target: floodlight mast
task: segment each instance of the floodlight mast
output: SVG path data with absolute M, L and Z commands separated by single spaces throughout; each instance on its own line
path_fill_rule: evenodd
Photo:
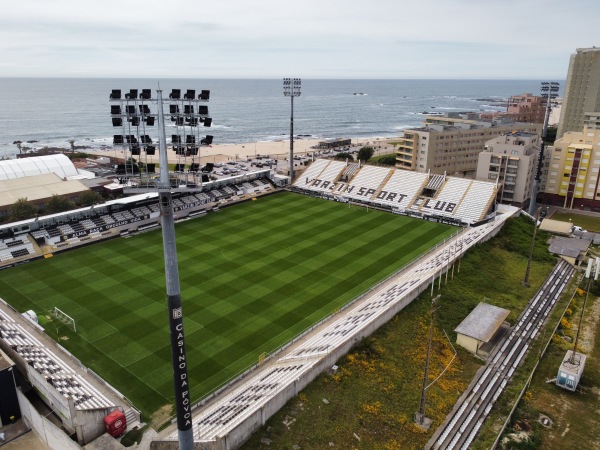
M 172 198 L 169 176 L 169 172 L 164 115 L 162 101 L 162 90 L 157 89 L 158 107 L 158 117 L 160 176 L 158 188 L 161 217 L 167 295 L 174 384 L 179 444 L 180 450 L 193 450 L 194 446 L 191 412 L 191 402 L 187 369 L 187 362 L 178 267 Z
M 290 167 L 289 171 L 290 175 L 290 184 L 292 183 L 294 174 L 293 145 L 293 100 L 295 96 L 301 96 L 301 78 L 284 78 L 283 81 L 284 96 L 289 96 L 291 99 L 291 106 L 290 129 Z
M 541 97 L 546 98 L 546 106 L 545 117 L 541 136 L 540 151 L 538 157 L 536 172 L 531 189 L 531 195 L 528 213 L 533 216 L 535 214 L 538 189 L 541 180 L 541 176 L 545 143 L 547 132 L 552 100 L 558 96 L 559 86 L 559 82 L 541 82 Z

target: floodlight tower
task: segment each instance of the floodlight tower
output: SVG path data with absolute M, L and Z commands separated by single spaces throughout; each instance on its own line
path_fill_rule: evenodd
M 546 98 L 546 107 L 544 123 L 542 131 L 541 140 L 536 173 L 532 185 L 530 202 L 529 207 L 529 214 L 533 216 L 536 209 L 536 201 L 539 184 L 541 180 L 541 176 L 545 143 L 552 100 L 558 96 L 559 86 L 559 82 L 541 82 L 541 97 Z
M 290 184 L 292 183 L 294 174 L 293 173 L 294 162 L 293 161 L 293 111 L 294 97 L 299 97 L 301 94 L 301 78 L 283 78 L 283 86 L 284 96 L 289 96 L 291 100 L 291 107 L 290 130 L 290 170 L 289 168 L 290 176 Z
M 196 182 L 188 184 L 188 178 L 169 173 L 162 91 L 159 87 L 157 91 L 157 115 L 152 115 L 147 104 L 151 102 L 151 89 L 143 89 L 140 98 L 142 104 L 138 104 L 137 89 L 132 89 L 122 100 L 120 90 L 113 90 L 109 99 L 122 104 L 111 107 L 113 126 L 127 128 L 128 134 L 133 129 L 137 134 L 114 135 L 114 143 L 123 145 L 126 162 L 124 184 L 131 186 L 131 178 L 135 176 L 134 170 L 127 172 L 127 154 L 140 154 L 139 142 L 144 145 L 145 153 L 149 154 L 147 144 L 151 144 L 152 140 L 148 135 L 140 134 L 139 124 L 153 125 L 156 117 L 158 124 L 158 135 L 160 170 L 159 182 L 148 177 L 144 183 L 138 182 L 135 187 L 130 188 L 129 192 L 158 192 L 161 217 L 171 348 L 179 446 L 183 450 L 193 450 L 194 446 L 187 360 L 178 267 L 172 198 L 172 190 L 183 191 L 201 190 Z M 203 91 L 196 99 L 195 90 L 188 90 L 181 99 L 181 90 L 173 89 L 168 100 L 171 119 L 175 126 L 176 134 L 172 135 L 173 149 L 179 157 L 197 156 L 199 146 L 212 144 L 212 136 L 207 136 L 203 139 L 196 139 L 198 132 L 198 125 L 210 126 L 213 120 L 208 117 L 208 107 L 198 104 L 209 100 L 209 91 Z M 176 164 L 182 173 L 183 169 L 182 164 Z M 154 146 L 150 146 L 153 155 L 155 150 Z

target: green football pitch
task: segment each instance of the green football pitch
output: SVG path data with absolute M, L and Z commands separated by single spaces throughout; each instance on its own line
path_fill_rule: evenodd
M 178 256 L 192 398 L 199 399 L 257 361 L 262 353 L 272 351 L 453 233 L 455 229 L 449 226 L 291 193 L 279 193 L 176 224 Z M 148 415 L 173 402 L 173 389 L 161 231 L 156 230 L 127 238 L 120 238 L 63 253 L 0 272 L 0 296 L 20 311 L 32 309 L 41 315 L 47 332 L 83 362 L 123 393 Z M 77 334 L 50 316 L 55 306 L 76 320 Z

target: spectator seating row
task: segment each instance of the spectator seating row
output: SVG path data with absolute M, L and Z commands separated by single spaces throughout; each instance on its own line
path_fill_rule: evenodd
M 63 396 L 72 399 L 76 410 L 106 409 L 114 405 L 101 393 L 52 351 L 47 348 L 22 325 L 18 323 L 7 314 L 0 310 L 0 337 L 50 385 Z
M 360 167 L 352 178 L 346 177 L 352 166 L 343 162 L 323 159 L 316 159 L 294 183 L 294 187 L 300 190 L 311 191 L 328 197 L 332 194 L 342 201 L 357 201 L 390 208 L 399 212 L 410 212 L 427 217 L 436 216 L 468 224 L 478 223 L 485 219 L 496 196 L 497 188 L 495 183 L 423 173 L 367 165 Z

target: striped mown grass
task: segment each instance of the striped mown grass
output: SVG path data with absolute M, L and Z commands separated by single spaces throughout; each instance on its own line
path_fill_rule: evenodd
M 175 225 L 192 397 L 199 399 L 256 361 L 261 353 L 272 351 L 454 232 L 449 226 L 290 193 L 279 193 Z M 173 402 L 173 395 L 161 232 L 157 230 L 124 239 L 120 238 L 75 250 L 0 272 L 0 296 L 20 311 L 31 309 L 45 316 L 47 332 L 55 338 L 63 337 L 60 343 L 129 398 L 148 415 Z M 51 318 L 50 311 L 56 306 L 76 320 L 77 334 Z

